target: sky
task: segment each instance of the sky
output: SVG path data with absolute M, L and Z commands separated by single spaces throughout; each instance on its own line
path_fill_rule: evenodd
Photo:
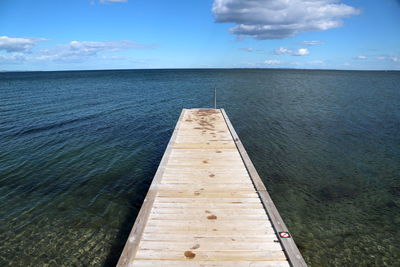
M 386 70 L 400 70 L 400 0 L 175 0 L 0 0 L 0 71 L 32 70 L 133 69 L 164 68 L 280 68 L 325 69 Z

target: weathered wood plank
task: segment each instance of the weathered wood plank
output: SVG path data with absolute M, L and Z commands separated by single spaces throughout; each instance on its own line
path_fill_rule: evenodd
M 154 226 L 146 226 L 144 233 L 149 234 L 155 235 L 164 234 L 186 234 L 188 238 L 195 236 L 200 236 L 211 237 L 220 236 L 229 237 L 233 236 L 235 232 L 240 232 L 240 236 L 247 237 L 247 236 L 252 237 L 260 235 L 267 235 L 275 233 L 274 229 L 270 225 L 269 227 L 263 226 L 255 226 L 251 229 L 245 227 L 233 226 L 211 226 L 213 225 L 205 226 L 203 225 L 198 227 L 192 226 L 182 227 L 178 225 L 174 227 L 175 226 L 165 226 L 161 227 L 158 225 Z
M 198 199 L 203 198 L 215 199 L 220 198 L 254 198 L 258 199 L 258 196 L 253 192 L 246 191 L 232 192 L 226 190 L 224 191 L 202 191 L 200 187 L 196 188 L 197 189 L 189 188 L 188 189 L 188 190 L 181 189 L 184 191 L 163 191 L 158 193 L 156 197 L 163 198 L 180 198 L 185 199 L 190 197 L 194 197 Z
M 177 242 L 181 241 L 192 242 L 198 241 L 211 242 L 232 242 L 230 241 L 239 242 L 251 242 L 255 243 L 266 242 L 268 243 L 273 242 L 279 242 L 276 237 L 275 233 L 263 234 L 260 233 L 257 235 L 252 236 L 248 235 L 245 236 L 239 233 L 234 233 L 228 236 L 218 235 L 213 235 L 209 232 L 204 235 L 192 235 L 188 236 L 187 234 L 183 233 L 161 233 L 156 235 L 144 233 L 142 236 L 142 240 L 153 241 L 162 241 Z
M 177 229 L 182 228 L 182 230 L 198 229 L 202 229 L 206 230 L 211 229 L 221 229 L 225 230 L 230 229 L 235 229 L 237 230 L 242 229 L 246 230 L 265 229 L 271 227 L 271 223 L 268 221 L 243 220 L 235 221 L 221 221 L 217 219 L 199 220 L 192 220 L 188 221 L 176 220 L 149 220 L 146 227 L 160 227 L 160 229 Z M 205 216 L 206 218 L 209 216 Z
M 255 208 L 251 209 L 246 208 L 238 209 L 240 208 L 233 209 L 219 208 L 215 207 L 210 210 L 205 210 L 203 207 L 199 208 L 191 208 L 191 209 L 175 207 L 171 208 L 153 208 L 151 212 L 153 214 L 173 214 L 177 215 L 181 214 L 182 215 L 184 214 L 188 216 L 196 215 L 200 216 L 200 214 L 212 214 L 217 213 L 222 216 L 228 215 L 232 216 L 249 215 L 259 216 L 266 215 L 265 209 L 261 206 L 259 208 Z
M 153 205 L 156 207 L 199 207 L 224 207 L 228 208 L 230 207 L 235 208 L 239 208 L 243 207 L 246 208 L 257 207 L 262 207 L 262 203 L 259 199 L 245 198 L 217 198 L 213 199 L 201 198 L 195 198 L 191 199 L 185 198 L 157 198 Z
M 185 208 L 187 209 L 204 208 L 204 210 L 217 209 L 215 208 L 226 209 L 230 209 L 234 210 L 243 209 L 252 209 L 256 208 L 257 209 L 262 208 L 261 202 L 259 203 L 242 203 L 237 202 L 237 203 L 226 202 L 212 203 L 213 202 L 206 203 L 208 202 L 200 203 L 196 202 L 190 203 L 186 203 L 172 202 L 166 203 L 160 202 L 162 203 L 156 203 L 152 206 L 155 208 Z
M 256 251 L 260 251 L 273 250 L 282 251 L 282 248 L 280 244 L 275 242 L 262 242 L 258 243 L 254 242 L 249 242 L 241 241 L 243 242 L 231 241 L 224 242 L 216 241 L 212 242 L 209 240 L 200 240 L 195 242 L 191 241 L 181 241 L 177 242 L 161 241 L 142 241 L 140 244 L 140 249 L 153 250 L 180 251 L 192 250 L 195 251 L 242 251 L 242 252 L 246 251 L 251 252 Z
M 233 267 L 231 266 L 240 267 L 288 267 L 289 265 L 286 260 L 282 261 L 217 261 L 219 262 L 211 261 L 197 261 L 199 260 L 194 261 L 188 260 L 161 260 L 163 261 L 157 260 L 136 260 L 134 266 L 143 267 L 168 267 L 172 266 L 177 267 L 181 266 L 190 267 L 200 267 L 198 266 L 207 267 Z
M 176 260 L 185 260 L 192 257 L 191 255 L 195 254 L 193 259 L 200 260 L 208 260 L 212 259 L 214 261 L 238 260 L 247 261 L 258 261 L 262 260 L 267 261 L 281 261 L 286 259 L 285 254 L 281 251 L 274 250 L 256 251 L 242 252 L 244 251 L 198 251 L 192 252 L 189 256 L 185 255 L 186 251 L 190 251 L 191 250 L 181 251 L 176 251 L 154 250 L 139 250 L 136 256 L 136 259 L 143 259 Z
M 208 220 L 207 218 L 211 213 L 205 213 L 203 212 L 195 214 L 175 214 L 177 213 L 171 214 L 159 213 L 156 211 L 152 211 L 150 218 L 152 220 L 165 220 L 194 221 L 198 221 L 202 222 Z M 268 215 L 259 213 L 253 214 L 255 213 L 247 214 L 223 214 L 215 210 L 212 214 L 218 217 L 218 222 L 225 221 L 239 221 L 244 222 L 249 220 L 252 221 L 269 221 Z
M 252 184 L 247 185 L 245 184 L 238 184 L 232 183 L 223 185 L 215 184 L 208 184 L 186 185 L 177 185 L 161 184 L 161 183 L 156 187 L 160 190 L 165 190 L 163 191 L 171 190 L 175 191 L 184 190 L 199 190 L 199 189 L 203 191 L 216 191 L 214 190 L 223 191 L 251 191 L 251 189 L 254 193 L 254 188 Z

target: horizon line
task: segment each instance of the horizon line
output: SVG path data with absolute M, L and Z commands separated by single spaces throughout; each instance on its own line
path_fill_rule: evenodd
M 126 68 L 104 69 L 69 69 L 47 70 L 0 70 L 0 73 L 15 72 L 63 72 L 86 71 L 121 71 L 144 70 L 247 70 L 245 69 L 252 70 L 301 70 L 322 71 L 362 71 L 391 72 L 396 72 L 400 71 L 400 69 L 337 69 L 331 68 L 333 69 L 325 68 L 280 68 L 246 67 L 210 67 L 206 68 L 198 67 L 194 67 L 192 68 Z

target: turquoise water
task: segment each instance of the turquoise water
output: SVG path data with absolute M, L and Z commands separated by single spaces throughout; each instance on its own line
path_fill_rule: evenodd
M 394 266 L 400 263 L 400 117 L 400 72 L 313 71 L 309 70 L 130 70 L 126 71 L 95 71 L 0 73 L 0 266 L 85 266 L 115 266 L 182 108 L 209 107 L 213 104 L 213 87 L 218 87 L 218 106 L 224 107 L 307 262 L 312 266 Z

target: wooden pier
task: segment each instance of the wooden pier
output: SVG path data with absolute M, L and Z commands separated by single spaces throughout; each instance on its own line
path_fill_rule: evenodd
M 118 266 L 290 266 L 307 266 L 267 191 L 223 109 L 183 109 L 170 141 L 118 262 Z

